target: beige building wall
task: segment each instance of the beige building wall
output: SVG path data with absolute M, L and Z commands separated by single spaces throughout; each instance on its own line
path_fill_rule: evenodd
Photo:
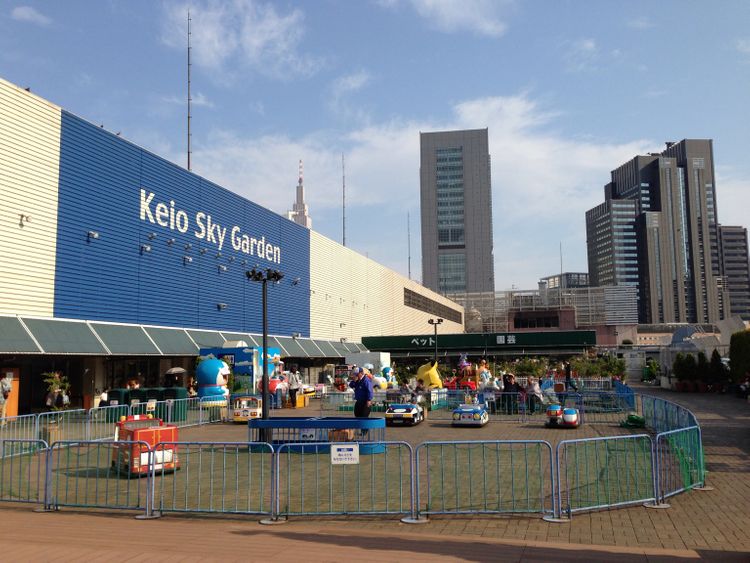
M 61 112 L 60 108 L 20 88 L 0 79 L 0 314 L 20 314 L 53 317 L 57 223 L 58 181 L 61 125 Z
M 364 336 L 427 334 L 434 330 L 427 320 L 439 316 L 404 305 L 404 289 L 407 288 L 440 304 L 459 312 L 463 321 L 464 310 L 462 306 L 339 244 L 312 230 L 310 242 L 310 294 L 311 338 L 358 341 Z M 454 322 L 447 319 L 438 328 L 439 333 L 464 333 L 463 322 Z

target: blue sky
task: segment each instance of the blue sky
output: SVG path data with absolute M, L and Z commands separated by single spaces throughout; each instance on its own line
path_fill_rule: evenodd
M 269 2 L 248 0 L 183 2 L 72 0 L 43 2 L 0 0 L 0 76 L 181 165 L 186 163 L 186 23 L 188 7 L 192 18 L 193 171 L 283 215 L 293 204 L 299 159 L 304 161 L 306 195 L 315 231 L 341 242 L 341 153 L 346 154 L 347 246 L 407 276 L 408 271 L 407 212 L 411 215 L 411 277 L 421 279 L 419 207 L 419 131 L 488 127 L 492 162 L 494 252 L 497 289 L 535 288 L 538 278 L 559 271 L 561 244 L 565 271 L 586 271 L 585 211 L 601 202 L 610 171 L 637 154 L 661 150 L 665 141 L 687 138 L 714 138 L 719 219 L 722 224 L 747 226 L 750 181 L 748 93 L 750 89 L 750 1 L 611 1 L 418 0 Z

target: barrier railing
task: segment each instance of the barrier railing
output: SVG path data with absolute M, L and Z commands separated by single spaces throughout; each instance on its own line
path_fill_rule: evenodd
M 558 444 L 556 453 L 559 489 L 558 501 L 559 513 L 569 515 L 577 511 L 619 506 L 656 499 L 656 489 L 653 467 L 653 444 L 650 435 L 639 435 L 573 440 L 564 440 Z
M 656 463 L 660 488 L 659 499 L 662 503 L 666 498 L 697 486 L 702 486 L 705 481 L 705 466 L 700 429 L 696 426 L 660 433 L 656 438 Z
M 18 453 L 34 452 L 39 445 L 38 442 L 37 415 L 22 415 L 24 416 L 6 417 L 0 421 L 0 441 L 9 442 L 3 455 L 10 455 Z M 15 444 L 10 448 L 10 443 Z
M 418 515 L 441 514 L 498 513 L 529 513 L 552 514 L 554 510 L 554 478 L 552 447 L 548 442 L 539 440 L 525 441 L 506 440 L 501 441 L 427 442 L 420 445 L 415 449 L 416 503 Z
M 47 493 L 44 504 L 47 509 L 56 509 L 62 506 L 134 510 L 145 510 L 146 516 L 151 514 L 150 495 L 152 488 L 151 475 L 148 469 L 152 464 L 152 452 L 147 443 L 139 441 L 104 442 L 100 441 L 62 441 L 53 443 L 47 451 L 46 468 Z
M 119 421 L 122 416 L 126 416 L 130 414 L 130 407 L 126 405 L 114 405 L 110 406 L 92 408 L 88 412 L 88 427 L 87 440 L 95 441 L 100 440 L 110 440 L 114 439 L 115 431 L 115 423 Z M 67 439 L 67 436 L 61 436 L 60 439 Z
M 259 421 L 250 424 L 248 442 L 169 442 L 150 447 L 144 442 L 110 441 L 116 419 L 141 407 L 118 406 L 8 418 L 0 429 L 0 500 L 43 504 L 48 509 L 63 506 L 141 510 L 149 517 L 161 512 L 227 513 L 269 515 L 273 518 L 301 515 L 408 514 L 413 519 L 432 514 L 531 513 L 555 516 L 649 501 L 663 505 L 667 497 L 705 484 L 706 473 L 700 430 L 692 411 L 660 398 L 605 391 L 596 393 L 566 393 L 566 402 L 580 406 L 582 420 L 608 422 L 634 410 L 644 416 L 648 428 L 657 431 L 655 438 L 645 434 L 561 441 L 553 453 L 550 443 L 540 440 L 426 442 L 415 448 L 404 442 L 385 442 L 382 418 L 356 420 L 367 427 L 351 426 L 354 420 L 272 419 L 274 445 L 259 442 Z M 194 398 L 163 403 L 165 421 L 186 425 L 211 422 L 210 408 Z M 500 416 L 521 421 L 530 420 L 529 406 L 519 394 L 506 394 L 511 402 L 504 408 L 505 396 L 498 394 Z M 331 444 L 358 445 L 359 463 L 333 463 Z M 444 412 L 451 413 L 450 401 L 464 396 L 443 391 Z M 439 416 L 439 407 L 427 419 Z
M 11 439 L 3 438 L 0 442 L 0 501 L 11 502 L 44 503 L 46 456 L 47 445 L 44 441 L 21 439 Z
M 273 449 L 269 444 L 261 443 L 254 444 L 233 442 L 218 443 L 210 442 L 162 442 L 153 447 L 154 463 L 152 470 L 152 480 L 154 488 L 154 510 L 160 512 L 227 513 L 271 515 L 273 503 Z M 175 462 L 178 471 L 164 463 L 167 459 Z
M 377 449 L 362 449 L 358 454 L 358 463 L 348 463 L 336 464 L 331 452 L 333 443 L 313 443 L 285 444 L 278 446 L 275 473 L 277 494 L 275 515 L 282 517 L 297 515 L 353 515 L 376 514 L 413 514 L 414 507 L 413 498 L 412 448 L 407 442 L 380 442 Z M 360 445 L 351 441 L 339 445 L 347 446 Z

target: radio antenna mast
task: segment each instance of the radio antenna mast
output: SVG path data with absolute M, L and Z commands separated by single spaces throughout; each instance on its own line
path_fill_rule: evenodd
M 191 171 L 191 118 L 191 104 L 192 100 L 191 95 L 191 22 L 190 13 L 188 10 L 187 27 L 187 36 L 188 34 L 187 49 L 187 170 Z
M 345 160 L 344 153 L 342 153 L 342 234 L 343 246 L 346 246 L 346 195 L 345 172 Z
M 408 257 L 408 279 L 411 280 L 411 258 L 410 235 L 410 214 L 411 213 L 407 212 L 407 235 Z

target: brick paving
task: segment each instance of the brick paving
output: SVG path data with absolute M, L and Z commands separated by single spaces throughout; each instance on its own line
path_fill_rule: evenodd
M 692 409 L 701 423 L 712 492 L 692 491 L 670 498 L 670 510 L 649 510 L 641 506 L 574 515 L 570 523 L 552 524 L 535 517 L 433 517 L 427 525 L 411 526 L 390 518 L 298 518 L 277 527 L 260 526 L 253 518 L 238 518 L 170 516 L 154 521 L 135 521 L 130 514 L 95 513 L 67 510 L 51 514 L 33 513 L 28 506 L 4 505 L 0 510 L 7 531 L 3 543 L 3 561 L 62 561 L 88 559 L 99 561 L 181 561 L 298 560 L 302 557 L 310 561 L 381 561 L 386 558 L 415 561 L 566 561 L 571 560 L 616 561 L 683 561 L 693 559 L 750 562 L 750 404 L 726 395 L 678 394 L 656 388 L 636 387 L 636 391 L 662 396 Z M 443 422 L 429 421 L 417 428 L 388 430 L 388 440 L 458 439 Z M 475 433 L 466 434 L 466 439 L 497 439 L 516 432 L 535 439 L 551 432 L 535 425 L 515 430 L 503 423 L 493 423 Z M 246 429 L 214 426 L 197 431 L 210 439 L 241 440 Z M 613 426 L 591 426 L 581 431 L 608 434 Z

